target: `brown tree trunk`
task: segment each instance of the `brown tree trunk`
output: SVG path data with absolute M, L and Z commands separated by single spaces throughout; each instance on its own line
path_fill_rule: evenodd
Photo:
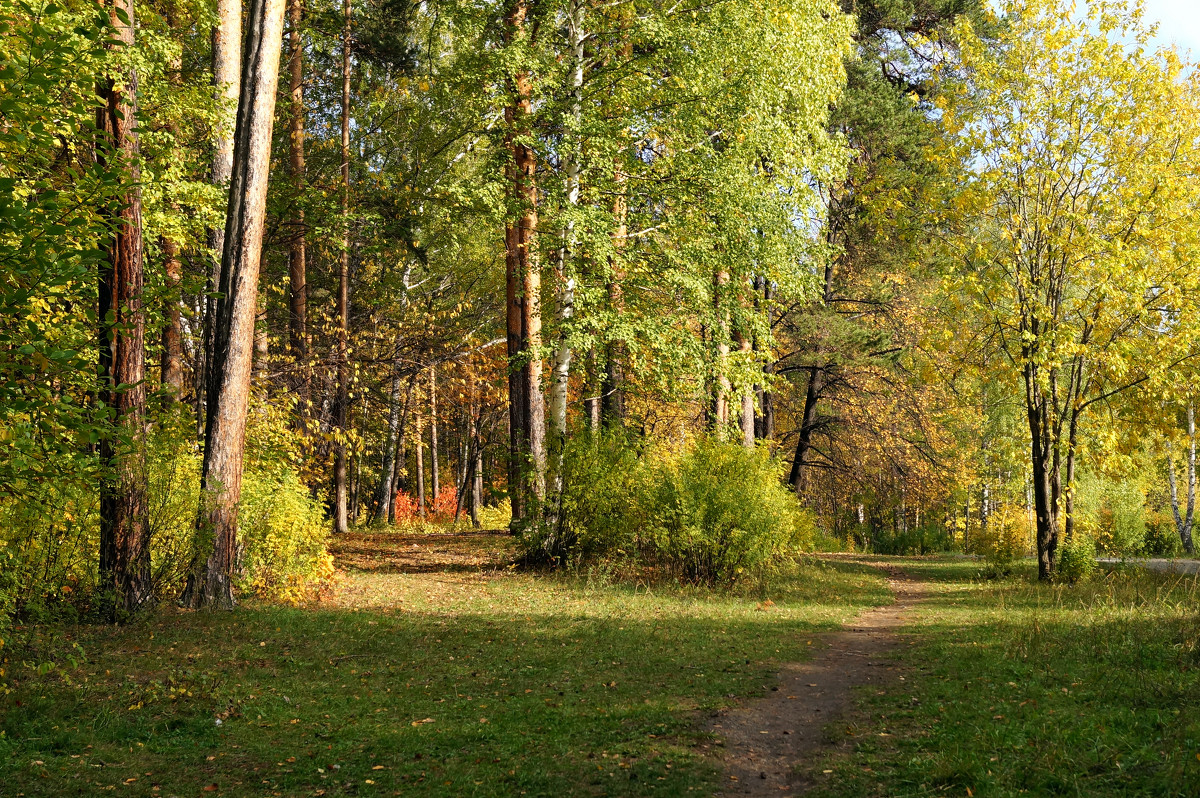
M 430 404 L 429 408 L 430 416 L 430 471 L 432 502 L 435 508 L 440 492 L 439 457 L 436 366 L 430 366 Z
M 290 111 L 289 168 L 296 194 L 296 205 L 294 213 L 294 227 L 289 243 L 289 337 L 292 356 L 301 371 L 301 401 L 309 399 L 309 380 L 306 362 L 307 346 L 306 226 L 301 196 L 304 190 L 305 176 L 303 64 L 303 48 L 301 33 L 304 0 L 289 0 L 289 75 Z
M 393 370 L 389 407 L 388 433 L 385 445 L 379 485 L 375 499 L 375 509 L 371 520 L 387 519 L 390 524 L 394 522 L 395 475 L 401 466 L 397 459 L 397 451 L 400 444 L 401 428 L 407 415 L 417 375 L 416 372 L 410 377 L 402 405 L 400 399 L 401 377 L 399 360 L 393 366 Z
M 350 130 L 351 9 L 350 0 L 344 0 L 343 8 L 344 24 L 342 38 L 341 164 L 341 215 L 342 233 L 339 265 L 336 417 L 340 438 L 336 446 L 334 470 L 334 534 L 348 532 L 347 455 L 344 437 L 348 433 L 349 377 L 348 348 L 349 318 L 349 152 Z
M 730 417 L 728 406 L 730 390 L 730 382 L 728 374 L 729 337 L 729 318 L 724 308 L 725 294 L 730 278 L 729 272 L 719 268 L 713 275 L 713 305 L 716 321 L 712 332 L 715 351 L 711 425 L 713 430 L 719 439 L 724 440 L 727 434 Z
M 241 89 L 219 287 L 220 296 L 214 318 L 214 345 L 211 354 L 201 485 L 201 501 L 197 521 L 197 551 L 181 602 L 188 607 L 233 608 L 232 580 L 235 566 L 238 504 L 240 497 L 267 186 L 270 169 L 271 139 L 278 78 L 285 0 L 251 0 Z
M 427 507 L 425 485 L 425 473 L 423 455 L 424 445 L 422 431 L 423 433 L 422 415 L 419 411 L 414 413 L 416 425 L 414 440 L 415 446 L 416 492 L 418 513 L 421 518 L 425 517 Z
M 106 470 L 100 485 L 100 537 L 99 566 L 101 590 L 111 593 L 111 611 L 133 611 L 151 599 L 147 490 L 144 451 L 146 416 L 143 286 L 144 274 L 136 115 L 137 74 L 132 67 L 124 76 L 103 78 L 97 88 L 103 105 L 97 110 L 97 161 L 126 172 L 124 179 L 129 188 L 120 199 L 120 205 L 108 215 L 111 236 L 102 243 L 106 255 L 99 280 L 100 362 L 102 397 L 113 412 L 114 430 L 100 441 L 100 458 Z M 133 0 L 117 0 L 109 7 L 110 21 L 117 33 L 114 48 L 133 46 L 135 31 Z M 123 22 L 117 11 L 127 15 Z
M 174 241 L 164 235 L 160 240 L 164 258 L 165 288 L 166 296 L 164 302 L 164 325 L 162 331 L 160 367 L 161 371 L 161 381 L 167 401 L 172 403 L 178 400 L 183 391 L 183 357 L 180 302 L 181 298 L 182 265 L 178 255 L 178 248 Z
M 615 254 L 609 258 L 609 278 L 606 287 L 610 309 L 617 319 L 624 313 L 623 285 L 626 275 L 622 254 L 628 233 L 627 219 L 628 213 L 627 203 L 623 193 L 626 177 L 618 166 L 615 173 L 616 197 L 613 202 L 612 212 L 615 224 L 612 236 L 612 243 Z M 610 341 L 606 348 L 606 366 L 601 391 L 601 421 L 607 427 L 618 427 L 624 424 L 626 408 L 624 360 L 625 356 L 623 341 Z
M 510 419 L 509 483 L 514 525 L 526 521 L 532 501 L 540 505 L 545 493 L 545 411 L 541 385 L 542 364 L 539 353 L 541 346 L 540 269 L 534 248 L 537 225 L 536 153 L 528 142 L 532 134 L 528 120 L 532 110 L 532 87 L 530 74 L 522 69 L 511 79 L 509 87 L 510 103 L 505 109 L 506 143 L 510 158 L 506 171 L 510 211 L 505 231 L 506 258 L 507 334 L 509 367 Z M 511 45 L 526 38 L 527 0 L 514 0 L 506 19 L 506 44 Z
M 771 378 L 774 372 L 774 363 L 771 357 L 767 357 L 762 368 L 763 376 L 763 383 L 756 387 L 759 409 L 759 414 L 756 424 L 756 435 L 760 440 L 773 441 L 775 434 L 774 394 L 771 388 Z M 757 286 L 761 291 L 768 330 L 770 328 L 772 291 L 770 283 L 760 276 Z M 760 348 L 759 342 L 756 341 L 756 350 Z
M 242 62 L 242 0 L 217 0 L 218 23 L 212 30 L 213 83 L 216 88 L 216 96 L 222 107 L 221 123 L 217 128 L 211 175 L 212 183 L 222 192 L 228 191 L 233 165 L 235 110 L 239 103 Z M 213 259 L 208 278 L 202 333 L 202 367 L 196 378 L 196 411 L 198 430 L 203 430 L 205 424 L 204 415 L 208 404 L 206 396 L 210 381 L 213 356 L 217 299 L 216 293 L 220 282 L 220 271 L 224 248 L 225 225 L 208 230 L 208 244 Z

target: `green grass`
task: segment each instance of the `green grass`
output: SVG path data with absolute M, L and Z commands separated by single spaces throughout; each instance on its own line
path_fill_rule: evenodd
M 891 600 L 877 572 L 853 563 L 803 563 L 765 593 L 741 596 L 679 587 L 614 584 L 598 571 L 589 577 L 561 578 L 497 570 L 399 573 L 397 545 L 377 535 L 378 567 L 372 570 L 367 550 L 358 545 L 356 562 L 334 600 L 316 607 L 247 606 L 226 614 L 164 612 L 128 627 L 33 627 L 18 633 L 7 667 L 15 691 L 0 702 L 0 792 L 7 796 L 126 795 L 130 796 L 269 795 L 681 795 L 710 793 L 717 783 L 716 764 L 701 754 L 705 716 L 739 697 L 759 693 L 777 662 L 804 658 L 814 632 L 836 627 L 866 607 Z
M 1194 578 L 1148 573 L 1136 568 L 1123 568 L 1076 587 L 1036 585 L 1031 565 L 1021 564 L 1014 578 L 996 583 L 977 579 L 981 566 L 963 560 L 904 560 L 905 571 L 932 584 L 933 594 L 915 611 L 916 623 L 906 631 L 901 658 L 907 675 L 892 690 L 862 696 L 864 712 L 856 720 L 829 729 L 841 749 L 813 768 L 819 796 L 889 796 L 951 795 L 1200 796 L 1200 588 Z

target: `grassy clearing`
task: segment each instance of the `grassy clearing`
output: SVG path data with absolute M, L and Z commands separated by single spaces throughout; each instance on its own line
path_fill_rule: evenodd
M 516 573 L 503 566 L 508 539 L 383 536 L 340 540 L 339 559 L 349 572 L 333 599 L 316 607 L 247 606 L 231 614 L 183 614 L 167 610 L 132 627 L 27 628 L 7 668 L 16 689 L 4 700 L 0 731 L 0 783 L 6 796 L 94 795 L 105 789 L 129 796 L 270 795 L 684 795 L 710 791 L 717 782 L 716 766 L 700 752 L 703 714 L 760 691 L 775 662 L 804 658 L 812 633 L 839 625 L 865 607 L 891 600 L 878 572 L 853 563 L 802 563 L 763 594 L 733 595 L 677 587 L 616 584 L 599 571 L 574 579 Z M 40 675 L 36 663 L 58 664 Z
M 931 583 L 934 592 L 918 609 L 902 655 L 909 672 L 896 689 L 864 696 L 862 718 L 829 730 L 843 744 L 836 753 L 813 769 L 820 796 L 865 796 L 971 795 L 1200 796 L 1200 589 L 1195 578 L 1121 569 L 1076 587 L 1036 585 L 1031 567 L 1022 566 L 1015 578 L 998 583 L 977 579 L 981 566 L 960 560 L 903 560 L 904 570 Z

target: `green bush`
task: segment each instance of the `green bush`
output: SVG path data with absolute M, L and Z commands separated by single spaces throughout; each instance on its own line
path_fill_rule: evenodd
M 528 562 L 576 567 L 608 558 L 635 559 L 692 581 L 708 583 L 729 582 L 760 572 L 789 555 L 812 547 L 817 531 L 812 517 L 780 482 L 780 464 L 765 451 L 708 440 L 683 450 L 664 443 L 634 442 L 621 435 L 608 434 L 595 437 L 585 435 L 568 443 L 563 458 L 561 501 L 544 513 L 547 523 L 532 525 L 521 534 Z
M 239 512 L 239 589 L 262 597 L 297 604 L 331 582 L 334 576 L 333 560 L 327 549 L 330 528 L 320 504 L 313 499 L 294 471 L 287 468 L 249 471 L 243 477 L 242 496 Z
M 1055 578 L 1059 581 L 1071 584 L 1087 581 L 1097 568 L 1095 545 L 1092 540 L 1081 534 L 1076 534 L 1071 541 L 1064 544 L 1059 550 L 1057 563 L 1055 569 Z
M 1183 546 L 1172 514 L 1168 512 L 1151 512 L 1146 515 L 1145 526 L 1145 534 L 1141 554 L 1150 557 L 1177 557 L 1183 554 Z

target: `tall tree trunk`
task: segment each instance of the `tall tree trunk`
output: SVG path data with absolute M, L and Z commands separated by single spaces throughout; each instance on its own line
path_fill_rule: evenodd
M 398 469 L 397 454 L 403 420 L 407 415 L 417 375 L 416 371 L 410 376 L 403 403 L 399 402 L 401 384 L 400 363 L 398 359 L 393 365 L 393 371 L 389 407 L 388 431 L 379 485 L 375 499 L 375 509 L 371 520 L 387 519 L 389 523 L 394 523 L 395 474 Z
M 220 297 L 216 307 L 201 481 L 201 501 L 197 521 L 197 551 L 181 602 L 190 607 L 233 608 L 232 580 L 235 568 L 238 503 L 240 499 L 261 253 L 270 162 L 272 130 L 281 50 L 285 0 L 252 0 L 247 17 L 249 27 L 246 42 L 219 287 Z
M 506 143 L 510 159 L 506 168 L 510 211 L 505 231 L 508 357 L 509 361 L 510 437 L 509 479 L 514 525 L 527 520 L 531 499 L 539 505 L 545 494 L 545 411 L 541 385 L 542 364 L 539 353 L 541 348 L 540 268 L 537 262 L 534 240 L 537 229 L 536 153 L 530 145 L 529 117 L 532 112 L 532 78 L 528 71 L 521 67 L 509 82 L 510 103 L 505 109 Z M 505 43 L 510 46 L 525 39 L 528 0 L 514 0 L 506 18 Z
M 1025 365 L 1024 373 L 1027 419 L 1030 433 L 1035 517 L 1035 530 L 1039 580 L 1048 580 L 1053 576 L 1058 539 L 1058 512 L 1057 505 L 1059 490 L 1059 464 L 1053 440 L 1054 433 L 1050 416 L 1038 382 L 1038 376 L 1033 365 Z
M 756 425 L 756 434 L 759 439 L 773 442 L 775 435 L 775 424 L 774 395 L 771 387 L 775 364 L 769 355 L 764 361 L 762 368 L 763 376 L 762 384 L 757 387 L 757 394 L 759 409 L 758 421 Z M 766 317 L 767 329 L 771 330 L 771 312 L 772 290 L 770 282 L 759 276 L 757 286 L 761 291 L 763 303 L 762 307 Z M 756 341 L 756 349 L 761 348 L 761 343 Z
M 436 366 L 431 364 L 429 379 L 429 396 L 430 402 L 429 406 L 430 420 L 430 471 L 432 502 L 435 512 L 440 491 L 440 470 L 438 428 L 437 386 Z
M 1168 454 L 1167 465 L 1172 511 L 1176 528 L 1185 551 L 1190 555 L 1194 553 L 1193 535 L 1197 477 L 1196 472 L 1196 430 L 1193 404 L 1189 401 L 1187 413 L 1188 451 L 1187 460 L 1187 493 L 1185 510 L 1181 514 L 1173 455 Z
M 742 432 L 742 443 L 745 448 L 755 448 L 755 393 L 752 385 L 747 385 L 742 391 L 740 414 L 740 425 Z M 752 357 L 752 341 L 739 330 L 734 334 L 739 347 L 739 351 L 747 361 Z
M 102 105 L 97 111 L 98 144 L 96 154 L 98 162 L 127 172 L 123 179 L 128 188 L 108 216 L 110 236 L 101 244 L 106 256 L 99 280 L 100 378 L 105 404 L 114 410 L 114 430 L 100 441 L 100 457 L 106 472 L 101 479 L 99 568 L 101 589 L 111 591 L 112 611 L 133 611 L 151 598 L 147 488 L 145 464 L 146 403 L 143 289 L 144 268 L 136 118 L 137 73 L 132 67 L 125 75 L 102 78 L 97 88 Z M 117 33 L 113 48 L 133 47 L 135 35 L 134 3 L 130 0 L 115 0 L 109 7 L 110 21 Z
M 427 507 L 425 485 L 425 473 L 423 457 L 424 446 L 422 416 L 421 412 L 414 412 L 416 426 L 414 439 L 415 445 L 416 493 L 418 514 L 421 518 L 425 517 Z
M 344 0 L 343 8 L 344 24 L 342 36 L 341 156 L 341 251 L 339 259 L 336 416 L 340 435 L 336 447 L 334 469 L 334 533 L 339 534 L 348 532 L 347 458 L 345 437 L 348 433 L 349 377 L 348 350 L 349 315 L 349 172 L 351 45 L 351 0 Z
M 305 181 L 303 46 L 301 35 L 304 0 L 289 0 L 289 78 L 290 106 L 289 168 L 296 196 L 294 227 L 289 242 L 289 337 L 291 352 L 296 365 L 301 369 L 300 396 L 302 402 L 309 399 L 309 378 L 306 361 L 307 350 L 306 226 L 303 205 L 301 200 Z M 302 414 L 308 411 L 301 407 Z
M 471 459 L 471 490 L 470 511 L 473 527 L 477 528 L 481 527 L 480 514 L 482 507 L 483 481 L 482 422 L 483 409 L 481 397 L 476 394 L 475 401 L 476 406 L 471 415 L 471 434 L 472 438 Z
M 600 397 L 602 389 L 597 363 L 597 357 L 595 348 L 590 348 L 587 353 L 587 366 L 584 405 L 585 413 L 590 430 L 594 433 L 599 430 L 601 422 L 601 402 Z
M 181 329 L 181 298 L 182 264 L 179 258 L 178 247 L 173 239 L 163 235 L 160 240 L 164 258 L 165 289 L 164 310 L 164 325 L 162 331 L 160 365 L 162 385 L 167 402 L 177 402 L 183 391 L 183 349 Z
M 714 271 L 713 284 L 713 305 L 715 320 L 713 331 L 713 340 L 715 352 L 711 424 L 719 440 L 724 440 L 727 435 L 730 416 L 728 405 L 731 385 L 728 373 L 729 339 L 729 316 L 725 309 L 726 293 L 730 278 L 729 272 L 722 267 Z
M 805 488 L 805 471 L 811 449 L 812 437 L 817 425 L 817 414 L 818 404 L 824 385 L 824 369 L 816 365 L 809 367 L 809 377 L 797 446 L 789 475 L 789 483 L 799 496 Z
M 222 192 L 228 191 L 233 167 L 235 109 L 239 106 L 242 68 L 242 0 L 217 0 L 218 21 L 212 32 L 213 81 L 222 114 L 216 129 L 215 146 L 211 174 L 212 183 Z M 204 413 L 209 403 L 206 396 L 211 378 L 216 323 L 217 293 L 221 278 L 220 271 L 224 250 L 224 239 L 226 226 L 208 229 L 208 242 L 212 260 L 207 286 L 204 319 L 202 325 L 203 374 L 197 377 L 196 406 L 198 431 L 205 426 Z
M 553 385 L 550 406 L 551 430 L 560 437 L 566 435 L 569 374 L 573 354 L 570 346 L 566 328 L 573 316 L 575 283 L 574 277 L 568 273 L 569 264 L 575 253 L 575 222 L 570 218 L 565 227 L 562 244 L 558 254 L 559 309 L 560 333 L 553 369 Z M 565 168 L 566 202 L 572 209 L 579 205 L 582 150 L 582 95 L 584 72 L 586 34 L 584 30 L 585 0 L 570 0 L 567 11 L 567 24 L 571 50 L 571 91 L 572 97 L 571 118 L 573 128 Z
M 614 224 L 612 238 L 613 254 L 609 259 L 609 276 L 606 287 L 609 305 L 614 317 L 619 319 L 624 311 L 624 301 L 623 286 L 626 276 L 623 254 L 628 233 L 628 207 L 624 192 L 627 178 L 618 158 L 614 174 L 615 194 L 612 209 Z M 626 399 L 625 348 L 621 340 L 613 340 L 608 343 L 605 354 L 606 366 L 601 391 L 601 422 L 608 427 L 619 427 L 624 424 L 626 411 Z

